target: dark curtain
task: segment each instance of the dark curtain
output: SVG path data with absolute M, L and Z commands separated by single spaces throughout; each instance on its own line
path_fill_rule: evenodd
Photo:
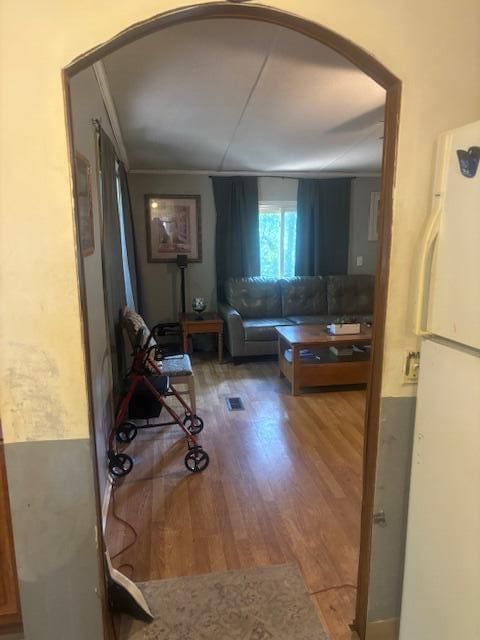
M 129 269 L 133 298 L 133 307 L 142 314 L 142 306 L 141 302 L 142 298 L 137 273 L 137 266 L 136 248 L 131 201 L 126 171 L 124 165 L 120 161 L 118 169 L 122 202 L 123 217 L 128 263 L 128 271 Z
M 112 366 L 113 384 L 114 392 L 118 395 L 125 365 L 120 313 L 126 304 L 126 300 L 119 218 L 117 199 L 116 174 L 116 164 L 117 160 L 115 150 L 111 141 L 101 127 L 99 133 L 99 150 L 101 181 L 102 212 L 103 216 L 102 229 L 102 256 L 107 320 Z
M 297 209 L 296 256 L 295 275 L 331 275 L 346 274 L 348 269 L 349 229 L 351 178 L 336 178 L 334 179 L 300 179 L 298 184 Z
M 218 296 L 221 301 L 224 297 L 223 292 L 224 283 L 229 277 L 258 276 L 260 272 L 259 225 L 258 186 L 256 177 L 212 177 L 217 218 L 216 223 L 216 271 Z

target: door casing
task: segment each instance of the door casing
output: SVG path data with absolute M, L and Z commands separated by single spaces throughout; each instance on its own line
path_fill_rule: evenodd
M 129 27 L 110 40 L 79 56 L 62 70 L 72 184 L 75 186 L 73 135 L 69 85 L 70 78 L 119 48 L 151 33 L 190 21 L 213 19 L 243 19 L 263 21 L 296 31 L 329 47 L 350 61 L 386 90 L 385 118 L 377 260 L 375 282 L 375 295 L 370 376 L 367 388 L 363 461 L 363 482 L 360 548 L 356 610 L 353 626 L 362 640 L 366 637 L 373 516 L 380 410 L 385 328 L 389 274 L 394 183 L 402 82 L 376 59 L 355 43 L 320 25 L 290 13 L 260 5 L 225 2 L 213 2 L 178 9 L 159 14 Z M 75 210 L 75 221 L 77 240 L 77 266 L 79 275 L 83 344 L 87 366 L 90 424 L 90 431 L 93 444 L 94 468 L 97 470 L 93 418 L 92 382 L 90 374 L 88 325 L 84 270 L 79 241 L 79 227 Z M 105 589 L 103 593 L 105 638 L 111 636 Z M 101 509 L 97 474 L 96 483 L 98 523 L 101 531 Z M 103 555 L 99 554 L 100 573 L 104 576 Z

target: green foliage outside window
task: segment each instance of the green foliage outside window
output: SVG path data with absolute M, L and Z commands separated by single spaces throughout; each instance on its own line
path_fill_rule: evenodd
M 296 239 L 296 227 L 297 215 L 296 211 L 286 211 L 284 215 L 284 260 L 283 277 L 293 277 L 295 274 Z
M 264 204 L 259 216 L 259 231 L 261 275 L 265 277 L 277 278 L 294 276 L 295 270 L 296 215 L 296 211 L 280 207 L 273 207 L 269 210 Z

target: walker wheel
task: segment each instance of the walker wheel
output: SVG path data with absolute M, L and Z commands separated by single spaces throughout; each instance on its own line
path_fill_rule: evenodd
M 112 454 L 109 460 L 109 470 L 112 475 L 116 477 L 122 477 L 130 473 L 133 467 L 133 461 L 131 457 L 126 454 L 122 453 Z
M 191 448 L 188 452 L 185 457 L 185 465 L 189 471 L 194 473 L 198 473 L 206 469 L 209 463 L 209 456 L 200 446 L 196 446 Z
M 202 431 L 204 427 L 204 424 L 202 419 L 196 415 L 186 414 L 183 423 L 184 425 L 192 435 L 196 435 Z
M 134 440 L 137 434 L 137 429 L 136 425 L 132 422 L 127 421 L 120 424 L 116 431 L 116 438 L 118 442 L 123 443 L 128 443 Z

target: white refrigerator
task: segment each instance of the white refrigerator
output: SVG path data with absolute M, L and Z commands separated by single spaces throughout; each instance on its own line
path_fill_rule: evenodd
M 405 569 L 400 626 L 400 640 L 480 640 L 480 165 L 480 121 L 443 134 L 439 142 L 434 187 L 433 208 L 422 249 L 416 327 L 422 338 L 407 530 Z

